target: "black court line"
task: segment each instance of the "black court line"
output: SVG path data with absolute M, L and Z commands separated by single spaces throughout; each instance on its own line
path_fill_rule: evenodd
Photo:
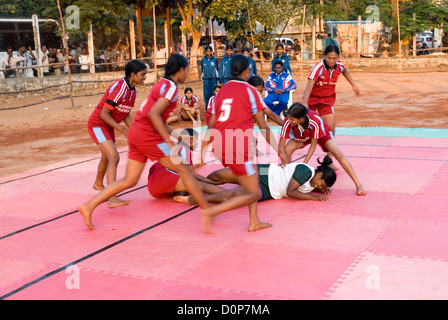
M 195 206 L 191 208 L 174 215 L 169 218 L 136 232 L 128 236 L 117 241 L 102 248 L 72 262 L 66 265 L 52 271 L 34 280 L 29 282 L 14 290 L 9 292 L 2 296 L 0 296 L 0 300 L 3 300 L 27 288 L 48 278 L 63 271 L 68 267 L 72 265 L 75 265 L 86 260 L 103 252 L 118 245 L 139 235 L 154 228 L 164 224 L 185 214 L 199 207 Z
M 0 236 L 0 240 L 16 235 L 23 232 L 37 227 L 57 220 L 66 217 L 75 213 L 79 210 L 75 210 L 70 212 L 63 214 L 51 219 L 26 227 L 12 232 L 6 235 L 2 236 Z M 129 190 L 117 195 L 119 197 L 120 197 L 129 193 L 134 192 L 147 187 L 147 185 L 143 185 L 145 186 L 141 186 L 134 189 Z M 215 159 L 205 163 L 209 164 L 217 160 Z

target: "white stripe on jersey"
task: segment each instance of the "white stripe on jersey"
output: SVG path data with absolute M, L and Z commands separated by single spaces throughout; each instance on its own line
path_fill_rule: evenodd
M 284 123 L 282 127 L 281 133 L 281 137 L 285 136 L 286 135 L 286 131 L 288 127 L 289 125 L 290 127 L 290 121 L 288 118 Z
M 319 137 L 320 126 L 319 125 L 316 121 L 310 119 L 310 126 L 312 125 L 315 129 L 314 135 L 314 139 L 318 139 Z
M 323 66 L 323 60 L 320 62 L 315 66 L 313 68 L 309 77 L 309 79 L 314 79 L 315 76 L 318 69 L 322 66 Z
M 119 92 L 113 101 L 116 103 L 118 103 L 118 100 L 121 99 L 122 96 L 124 92 L 126 87 L 127 87 L 127 85 L 124 80 L 123 83 L 121 87 Z
M 176 91 L 176 85 L 173 81 L 166 79 L 166 80 L 170 82 L 170 86 L 168 91 L 166 95 L 165 94 L 165 98 L 169 99 L 171 101 L 173 100 L 175 91 Z

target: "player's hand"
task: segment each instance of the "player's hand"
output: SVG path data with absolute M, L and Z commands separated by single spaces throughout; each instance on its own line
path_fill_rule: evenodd
M 127 136 L 129 129 L 130 128 L 126 127 L 122 126 L 120 131 L 121 131 L 124 136 L 127 137 Z
M 360 96 L 361 94 L 361 92 L 359 88 L 355 85 L 353 86 L 353 90 L 356 96 Z
M 318 201 L 328 201 L 331 199 L 325 195 L 318 195 L 317 198 Z

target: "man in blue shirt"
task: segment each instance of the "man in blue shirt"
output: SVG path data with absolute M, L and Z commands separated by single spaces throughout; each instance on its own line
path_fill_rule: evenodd
M 297 86 L 294 80 L 291 75 L 283 70 L 284 66 L 281 60 L 276 60 L 274 66 L 275 72 L 271 73 L 268 77 L 265 84 L 265 88 L 268 93 L 267 97 L 264 100 L 265 104 L 275 113 L 279 116 L 283 110 L 287 108 L 288 103 L 289 99 L 290 91 L 295 90 Z
M 231 45 L 227 45 L 226 48 L 226 54 L 221 60 L 219 66 L 219 82 L 223 85 L 229 81 L 231 77 L 231 72 L 230 63 L 231 59 L 233 56 L 233 46 Z
M 247 47 L 243 47 L 242 50 L 242 54 L 246 56 L 248 58 L 249 62 L 250 74 L 249 78 L 251 78 L 253 76 L 257 76 L 257 72 L 256 63 L 254 59 L 250 57 L 250 49 Z
M 201 60 L 201 65 L 203 85 L 203 90 L 205 105 L 206 110 L 207 108 L 210 97 L 214 95 L 214 89 L 217 84 L 218 80 L 218 60 L 213 54 L 211 46 L 207 46 L 205 49 L 205 56 Z
M 277 52 L 274 56 L 272 62 L 272 71 L 274 72 L 275 70 L 274 65 L 275 67 L 275 62 L 279 60 L 282 61 L 283 65 L 283 71 L 284 71 L 290 74 L 292 73 L 289 61 L 289 56 L 285 54 L 284 50 L 284 46 L 283 43 L 279 42 L 276 46 L 276 50 Z

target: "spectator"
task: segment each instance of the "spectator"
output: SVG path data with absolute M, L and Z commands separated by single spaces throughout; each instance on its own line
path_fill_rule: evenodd
M 323 50 L 330 45 L 335 45 L 339 47 L 337 41 L 332 38 L 330 33 L 324 35 L 324 41 L 322 50 Z
M 301 47 L 299 43 L 298 39 L 294 39 L 294 43 L 292 48 L 293 52 L 294 55 L 296 60 L 300 60 L 301 51 Z
M 13 50 L 12 47 L 8 47 L 7 50 L 7 55 L 3 57 L 3 59 L 1 65 L 2 65 L 2 69 L 6 69 L 6 71 L 4 71 L 4 74 L 5 78 L 14 77 L 15 70 L 18 62 L 24 60 L 24 58 L 13 54 Z
M 59 66 L 52 65 L 58 63 L 57 53 L 57 49 L 53 47 L 50 47 L 49 49 L 48 60 L 49 64 L 51 64 L 49 67 L 49 74 L 52 75 L 60 75 L 60 73 Z
M 31 50 L 31 48 L 29 45 L 28 50 L 25 45 L 21 45 L 16 55 L 23 58 L 23 60 L 22 60 L 17 63 L 17 67 L 22 68 L 32 67 L 33 63 L 33 60 L 36 60 L 35 56 Z M 34 77 L 34 74 L 33 69 L 29 68 L 30 69 L 19 69 L 15 72 L 15 76 L 18 77 Z
M 68 71 L 68 69 L 66 65 L 66 61 L 71 59 L 72 58 L 68 55 L 67 54 L 67 50 L 64 48 L 63 48 L 58 52 L 57 56 L 59 63 L 63 64 L 63 66 L 59 67 L 60 71 L 62 74 L 66 74 Z
M 157 50 L 155 54 L 155 59 L 157 67 L 158 68 L 160 68 L 164 66 L 166 62 L 166 52 L 165 45 L 163 44 L 158 44 L 157 46 Z
M 47 48 L 47 46 L 43 45 L 41 48 L 41 59 L 43 67 L 42 70 L 44 76 L 48 76 L 49 74 L 49 52 Z
M 255 76 L 257 76 L 257 71 L 256 64 L 255 60 L 251 57 L 251 53 L 249 48 L 247 47 L 243 47 L 242 50 L 242 54 L 246 56 L 249 60 L 250 76 L 250 77 Z
M 116 71 L 118 68 L 117 61 L 118 57 L 118 53 L 114 50 L 110 44 L 108 46 L 107 44 L 106 50 L 104 53 L 105 58 L 107 65 L 107 70 L 110 71 Z
M 231 45 L 227 45 L 226 48 L 226 55 L 221 59 L 218 72 L 219 74 L 219 82 L 222 86 L 223 85 L 229 81 L 231 77 L 231 72 L 230 63 L 233 56 L 233 46 Z
M 205 49 L 205 56 L 201 60 L 201 64 L 202 76 L 201 76 L 203 83 L 203 93 L 205 105 L 207 107 L 209 100 L 214 94 L 214 89 L 217 84 L 218 78 L 218 60 L 213 54 L 212 48 L 208 45 Z
M 289 62 L 289 58 L 284 52 L 284 47 L 283 43 L 279 42 L 278 44 L 277 42 L 276 49 L 277 53 L 274 56 L 272 62 L 272 67 L 271 69 L 274 73 L 275 69 L 275 62 L 278 60 L 282 61 L 283 71 L 287 72 L 287 73 L 291 74 L 291 68 Z
M 448 53 L 448 28 L 444 33 L 442 39 L 442 47 L 444 48 L 443 51 L 444 53 Z
M 79 47 L 78 43 L 73 43 L 72 49 L 69 53 L 70 56 L 73 57 L 72 61 L 74 65 L 73 68 L 73 73 L 80 73 L 79 59 L 78 58 L 81 53 L 82 49 Z
M 78 55 L 79 62 L 81 66 L 80 67 L 80 72 L 83 73 L 90 73 L 89 66 L 89 54 L 87 48 L 83 47 L 82 49 L 82 53 Z
M 220 38 L 217 38 L 216 51 L 216 55 L 219 60 L 225 55 L 225 45 L 222 43 Z
M 284 67 L 281 60 L 276 60 L 274 65 L 275 71 L 269 75 L 267 79 L 265 84 L 265 88 L 268 93 L 268 95 L 264 100 L 265 103 L 275 114 L 280 115 L 283 110 L 286 109 L 288 104 L 290 91 L 295 90 L 297 86 L 294 80 L 290 74 L 284 71 Z

